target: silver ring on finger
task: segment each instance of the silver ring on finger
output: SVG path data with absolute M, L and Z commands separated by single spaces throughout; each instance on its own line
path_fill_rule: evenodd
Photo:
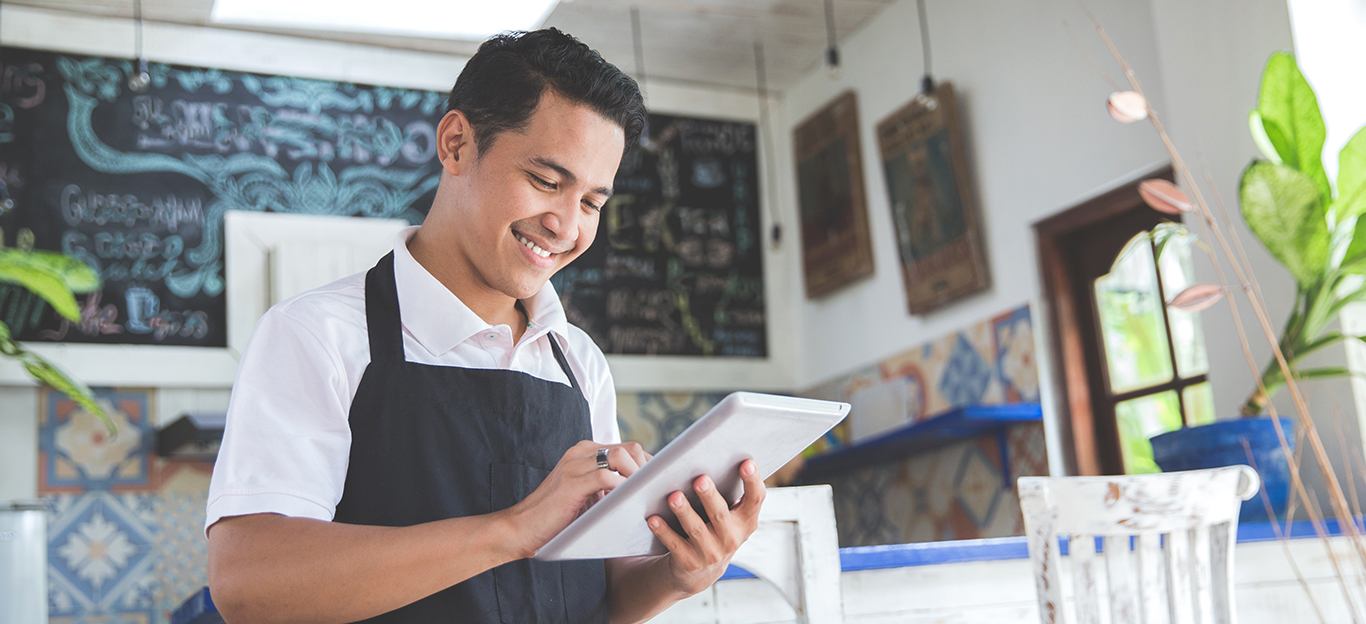
M 608 453 L 609 449 L 606 447 L 602 447 L 597 450 L 596 457 L 596 464 L 598 469 L 609 469 L 610 467 L 608 461 Z

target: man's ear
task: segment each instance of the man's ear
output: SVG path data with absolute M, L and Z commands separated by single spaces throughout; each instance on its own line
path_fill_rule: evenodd
M 437 156 L 447 174 L 457 176 L 468 171 L 477 156 L 473 130 L 467 117 L 459 110 L 452 110 L 445 114 L 439 124 L 437 131 Z

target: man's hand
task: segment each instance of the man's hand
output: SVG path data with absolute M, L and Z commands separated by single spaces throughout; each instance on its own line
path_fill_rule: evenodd
M 673 492 L 668 498 L 669 505 L 687 535 L 682 537 L 659 516 L 651 516 L 647 521 L 652 531 L 669 551 L 669 565 L 678 589 L 690 595 L 703 591 L 723 575 L 733 555 L 757 528 L 759 512 L 767 492 L 753 460 L 745 460 L 738 469 L 744 485 L 743 498 L 731 508 L 707 475 L 699 477 L 692 483 L 709 519 L 704 519 L 693 509 L 682 492 Z
M 570 448 L 538 488 L 523 500 L 505 512 L 516 527 L 514 533 L 519 541 L 518 551 L 524 557 L 530 557 L 572 522 L 588 507 L 621 483 L 652 457 L 637 442 L 631 442 L 615 445 L 606 445 L 586 440 Z M 597 466 L 597 453 L 599 448 L 608 448 L 608 470 Z

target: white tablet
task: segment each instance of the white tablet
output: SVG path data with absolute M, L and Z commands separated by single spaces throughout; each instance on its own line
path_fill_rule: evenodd
M 737 468 L 746 459 L 754 459 L 763 478 L 768 477 L 841 421 L 851 408 L 845 403 L 743 392 L 729 395 L 666 446 L 643 467 L 589 509 L 537 552 L 536 560 L 595 559 L 660 554 L 668 552 L 648 528 L 645 519 L 656 514 L 676 525 L 674 514 L 668 508 L 666 497 L 674 491 L 683 491 L 696 509 L 701 509 L 691 482 L 700 475 L 709 474 L 727 500 L 733 504 L 741 498 L 743 486 Z

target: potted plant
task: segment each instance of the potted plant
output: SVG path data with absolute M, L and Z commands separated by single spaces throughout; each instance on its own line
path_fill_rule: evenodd
M 20 232 L 17 247 L 4 247 L 4 233 L 0 231 L 0 282 L 15 284 L 39 296 L 59 314 L 73 322 L 81 322 L 81 315 L 73 294 L 91 292 L 99 288 L 99 277 L 95 271 L 75 258 L 61 254 L 32 249 L 32 233 L 25 230 Z M 7 324 L 0 320 L 0 355 L 18 360 L 35 380 L 48 385 L 77 401 L 86 411 L 100 419 L 113 435 L 117 434 L 114 422 L 96 400 L 91 391 L 85 384 L 73 379 L 42 357 L 28 350 L 14 339 Z
M 1301 368 L 1303 358 L 1332 345 L 1365 337 L 1347 335 L 1333 328 L 1333 322 L 1347 305 L 1366 300 L 1366 218 L 1361 218 L 1366 211 L 1366 127 L 1358 131 L 1340 152 L 1336 183 L 1327 177 L 1321 159 L 1326 132 L 1315 94 L 1289 53 L 1273 54 L 1264 71 L 1257 108 L 1250 113 L 1249 126 L 1264 159 L 1255 159 L 1241 174 L 1238 200 L 1245 223 L 1266 248 L 1292 275 L 1296 284 L 1295 304 L 1278 338 L 1279 353 L 1262 370 L 1256 387 L 1241 407 L 1242 419 L 1180 429 L 1151 438 L 1154 459 L 1165 472 L 1253 462 L 1260 472 L 1274 507 L 1285 507 L 1291 480 L 1285 450 L 1293 448 L 1292 419 L 1280 418 L 1280 434 L 1276 422 L 1262 417 L 1272 396 L 1287 384 L 1285 369 L 1298 381 L 1348 376 L 1352 373 L 1344 366 Z M 1190 201 L 1174 185 L 1146 181 L 1144 197 L 1152 207 L 1172 214 L 1193 210 Z M 1224 289 L 1211 285 L 1197 285 L 1175 297 L 1168 305 L 1190 310 L 1201 309 L 1216 302 Z M 1244 506 L 1243 519 L 1266 519 L 1265 505 L 1255 499 Z M 1276 358 L 1283 354 L 1286 367 Z

